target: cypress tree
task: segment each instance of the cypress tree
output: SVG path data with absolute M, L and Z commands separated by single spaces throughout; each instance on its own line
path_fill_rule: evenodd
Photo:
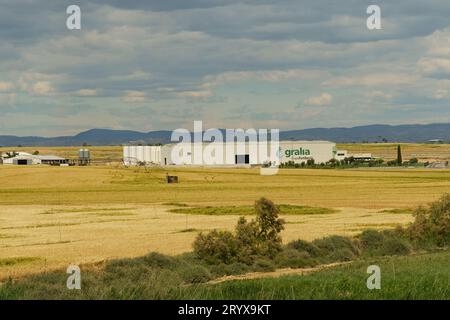
M 398 165 L 402 165 L 403 161 L 402 160 L 402 156 L 401 147 L 402 146 L 398 145 L 397 150 L 397 161 Z

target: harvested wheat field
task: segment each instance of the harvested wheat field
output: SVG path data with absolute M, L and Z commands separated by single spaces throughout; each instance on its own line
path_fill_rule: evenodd
M 331 234 L 355 234 L 366 228 L 392 228 L 399 224 L 405 224 L 412 220 L 411 208 L 429 202 L 450 191 L 450 171 L 406 169 L 394 170 L 325 170 L 287 169 L 274 176 L 260 176 L 258 169 L 219 169 L 179 168 L 170 170 L 100 166 L 82 167 L 0 166 L 0 278 L 15 277 L 66 266 L 71 263 L 90 263 L 112 258 L 140 256 L 154 250 L 171 255 L 191 250 L 191 243 L 198 232 L 215 229 L 232 229 L 236 223 L 238 208 L 231 214 L 202 214 L 200 209 L 184 213 L 171 212 L 179 208 L 218 206 L 248 206 L 263 195 L 276 203 L 307 206 L 307 210 L 282 215 L 287 223 L 282 235 L 285 242 L 300 238 L 310 240 Z M 164 180 L 166 173 L 179 175 L 180 183 L 167 185 Z

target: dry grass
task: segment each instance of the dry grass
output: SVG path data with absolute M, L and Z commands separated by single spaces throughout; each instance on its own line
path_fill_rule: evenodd
M 247 216 L 256 214 L 255 210 L 253 206 L 208 206 L 204 207 L 184 207 L 172 209 L 169 211 L 173 213 L 183 214 L 206 215 L 211 215 L 215 216 L 222 215 L 234 215 Z M 301 215 L 324 214 L 329 214 L 339 211 L 334 209 L 326 208 L 303 206 L 294 205 L 278 204 L 277 206 L 281 215 Z
M 130 210 L 123 210 L 134 213 L 129 219 L 111 217 L 106 221 L 101 215 L 97 219 L 76 210 L 48 215 L 40 214 L 47 210 L 56 210 L 60 208 L 37 205 L 21 206 L 12 205 L 8 206 L 0 206 L 0 217 L 3 228 L 2 232 L 3 238 L 0 247 L 0 259 L 4 258 L 33 256 L 41 259 L 17 265 L 0 265 L 0 278 L 11 276 L 15 277 L 30 273 L 38 272 L 66 266 L 72 263 L 89 263 L 112 258 L 141 256 L 152 250 L 172 255 L 191 250 L 191 244 L 198 232 L 216 229 L 232 229 L 236 222 L 238 216 L 230 215 L 213 216 L 193 215 L 183 215 L 168 212 L 167 206 L 157 205 L 141 205 Z M 339 212 L 330 214 L 297 216 L 291 215 L 283 216 L 288 222 L 282 236 L 285 242 L 301 238 L 309 240 L 331 234 L 356 234 L 368 225 L 383 227 L 387 225 L 403 224 L 412 220 L 410 215 L 380 213 L 373 209 L 340 208 Z
M 260 176 L 257 169 L 220 169 L 178 168 L 145 170 L 141 168 L 116 168 L 108 166 L 76 167 L 50 167 L 40 166 L 26 167 L 0 166 L 0 259 L 19 259 L 20 263 L 0 266 L 0 278 L 23 275 L 66 266 L 71 263 L 89 263 L 112 258 L 141 256 L 152 250 L 174 255 L 191 249 L 191 244 L 198 231 L 233 228 L 238 217 L 234 215 L 208 216 L 169 213 L 169 210 L 182 206 L 229 206 L 250 205 L 261 196 L 265 196 L 280 204 L 287 204 L 338 209 L 336 213 L 315 215 L 286 215 L 287 224 L 282 236 L 285 242 L 300 238 L 309 240 L 331 234 L 354 234 L 366 227 L 384 228 L 406 223 L 412 220 L 410 213 L 390 209 L 409 208 L 437 199 L 441 194 L 450 190 L 450 171 L 440 170 L 307 170 L 291 169 L 281 170 L 278 176 Z M 166 173 L 179 175 L 180 183 L 168 185 L 163 181 Z M 36 259 L 20 260 L 27 257 L 36 257 Z
M 420 162 L 431 161 L 448 160 L 450 157 L 450 144 L 424 144 L 400 143 L 402 152 L 403 159 L 408 160 L 412 158 L 417 158 Z M 392 160 L 397 158 L 397 149 L 398 143 L 368 143 L 366 144 L 338 144 L 338 148 L 354 153 L 372 153 L 373 157 L 382 158 L 386 160 Z
M 204 206 L 251 205 L 258 197 L 265 196 L 278 203 L 323 207 L 398 208 L 411 207 L 435 200 L 442 194 L 450 190 L 450 170 L 408 169 L 350 170 L 284 169 L 276 176 L 260 176 L 258 169 L 214 169 L 186 168 L 150 169 L 101 166 L 83 167 L 55 167 L 37 166 L 21 167 L 4 165 L 0 171 L 0 204 L 63 205 L 133 204 L 178 203 Z M 179 176 L 180 184 L 165 184 L 165 176 L 167 172 Z

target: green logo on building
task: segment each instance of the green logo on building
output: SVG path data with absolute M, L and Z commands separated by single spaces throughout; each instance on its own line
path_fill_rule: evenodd
M 310 150 L 308 149 L 304 149 L 300 147 L 299 149 L 286 149 L 285 152 L 284 151 L 286 157 L 297 156 L 310 156 L 311 154 Z

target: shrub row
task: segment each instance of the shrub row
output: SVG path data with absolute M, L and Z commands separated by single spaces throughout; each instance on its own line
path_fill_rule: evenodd
M 278 218 L 278 212 L 274 204 L 266 199 L 259 200 L 256 204 L 257 217 L 256 221 L 247 222 L 243 217 L 239 220 L 234 233 L 221 231 L 213 231 L 207 234 L 200 234 L 194 243 L 194 253 L 196 257 L 210 265 L 219 265 L 223 273 L 263 270 L 268 270 L 278 267 L 288 267 L 295 268 L 310 267 L 320 264 L 355 260 L 362 256 L 406 255 L 417 249 L 446 246 L 450 244 L 450 195 L 444 195 L 441 199 L 431 204 L 427 208 L 421 207 L 414 212 L 415 218 L 414 222 L 406 228 L 399 227 L 393 230 L 365 230 L 359 235 L 355 237 L 347 237 L 334 235 L 308 242 L 303 240 L 293 241 L 282 247 L 279 233 L 283 228 L 283 221 Z

